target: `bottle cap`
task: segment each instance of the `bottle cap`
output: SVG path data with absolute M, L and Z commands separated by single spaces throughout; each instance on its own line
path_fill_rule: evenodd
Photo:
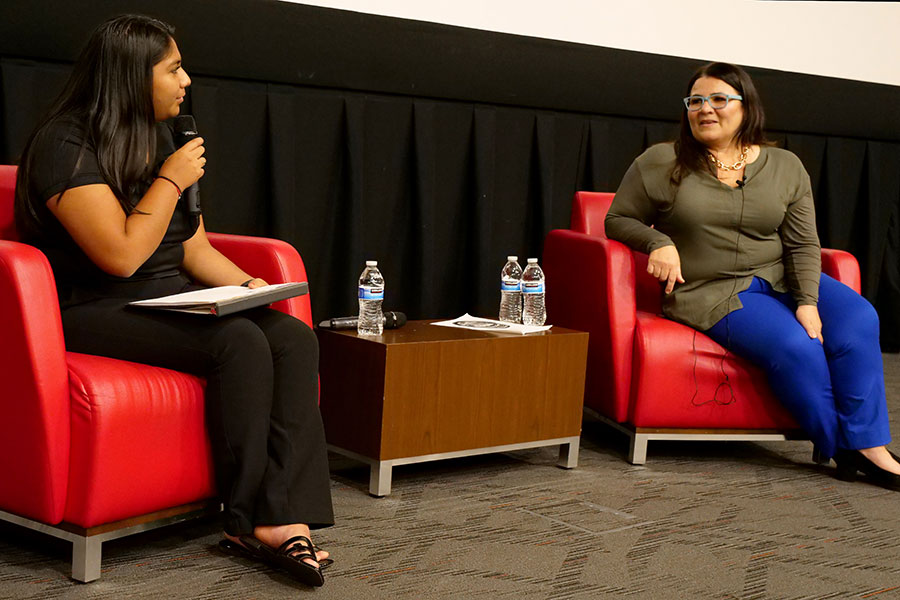
M 377 266 L 377 261 L 366 261 L 365 263 L 367 267 L 372 267 Z
M 538 261 L 538 259 L 536 258 L 528 258 L 527 261 L 528 264 L 536 264 Z
M 516 262 L 518 259 L 518 257 L 513 255 L 511 255 L 507 257 L 507 260 L 511 262 Z

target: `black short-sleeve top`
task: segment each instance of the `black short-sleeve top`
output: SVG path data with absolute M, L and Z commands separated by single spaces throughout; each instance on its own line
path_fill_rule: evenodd
M 182 244 L 196 232 L 199 221 L 188 214 L 184 199 L 180 200 L 161 243 L 155 251 L 130 278 L 121 278 L 105 273 L 90 260 L 46 206 L 47 200 L 57 194 L 64 193 L 60 201 L 65 202 L 65 190 L 85 185 L 106 183 L 99 167 L 96 150 L 85 134 L 83 126 L 73 120 L 52 122 L 34 141 L 32 171 L 28 183 L 30 187 L 28 195 L 41 225 L 37 231 L 23 232 L 23 241 L 37 247 L 47 256 L 54 273 L 61 307 L 107 297 L 141 297 L 142 282 L 181 275 L 180 269 L 184 256 Z M 136 205 L 152 183 L 155 175 L 165 160 L 174 150 L 172 132 L 164 122 L 156 125 L 157 151 L 151 176 L 139 185 L 130 201 L 132 206 Z

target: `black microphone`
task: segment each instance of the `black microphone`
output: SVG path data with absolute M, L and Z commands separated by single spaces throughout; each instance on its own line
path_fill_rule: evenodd
M 736 179 L 736 183 L 739 188 L 743 188 L 746 182 L 745 181 L 745 180 L 738 179 L 737 181 Z
M 352 316 L 350 317 L 342 317 L 329 319 L 319 323 L 318 327 L 324 329 L 344 330 L 347 329 L 356 329 L 358 324 L 358 316 Z M 399 328 L 406 324 L 407 318 L 404 313 L 396 311 L 390 311 L 383 314 L 384 320 L 383 327 L 386 329 L 394 329 Z
M 197 131 L 194 118 L 190 115 L 181 115 L 174 118 L 174 141 L 176 146 L 180 148 L 185 144 L 199 135 Z M 183 194 L 189 215 L 196 218 L 201 214 L 199 192 L 199 182 L 195 182 L 183 192 Z

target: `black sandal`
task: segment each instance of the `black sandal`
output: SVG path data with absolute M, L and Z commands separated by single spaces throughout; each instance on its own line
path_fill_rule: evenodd
M 244 535 L 239 537 L 239 543 L 226 538 L 220 541 L 218 545 L 221 550 L 230 555 L 263 562 L 269 565 L 286 571 L 297 579 L 305 584 L 318 587 L 324 585 L 324 577 L 321 571 L 334 562 L 329 558 L 318 560 L 315 553 L 320 549 L 312 544 L 311 540 L 304 536 L 295 536 L 283 543 L 277 550 L 268 546 L 253 536 Z M 319 563 L 318 567 L 305 562 L 306 559 L 311 559 Z
M 262 551 L 266 556 L 266 560 L 272 565 L 280 568 L 291 574 L 300 581 L 309 585 L 318 587 L 324 584 L 324 577 L 321 571 L 334 562 L 329 558 L 320 560 L 316 559 L 316 546 L 312 544 L 311 540 L 304 536 L 294 536 L 286 541 L 276 550 L 264 545 Z M 310 559 L 319 563 L 317 567 L 304 561 Z
M 219 550 L 229 555 L 254 560 L 261 561 L 265 558 L 259 549 L 263 545 L 259 540 L 252 536 L 243 535 L 239 537 L 237 542 L 227 538 L 219 541 L 218 546 Z

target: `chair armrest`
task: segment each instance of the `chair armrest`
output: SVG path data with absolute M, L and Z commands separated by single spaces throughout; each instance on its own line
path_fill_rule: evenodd
M 624 245 L 618 242 L 568 230 L 553 230 L 545 239 L 542 265 L 546 275 L 548 319 L 552 324 L 589 332 L 588 367 L 586 376 L 585 401 L 588 406 L 619 422 L 625 421 L 628 415 L 634 333 L 636 314 L 634 263 L 631 251 Z
M 851 253 L 844 251 L 835 249 L 821 248 L 822 262 L 822 271 L 825 273 L 855 290 L 857 293 L 861 293 L 861 278 L 860 271 L 857 259 Z
M 605 218 L 614 199 L 614 193 L 577 191 L 573 199 L 570 230 L 580 232 L 599 237 L 606 237 L 605 230 Z
M 208 237 L 213 246 L 242 269 L 253 276 L 265 279 L 269 284 L 292 282 L 307 282 L 307 276 L 304 264 L 296 248 L 285 242 L 277 239 L 208 232 Z M 295 317 L 313 327 L 309 294 L 274 303 L 272 307 Z
M 14 194 L 16 183 L 17 166 L 8 165 L 0 165 L 0 239 L 18 241 L 19 239 L 15 226 L 14 217 Z
M 0 509 L 52 524 L 61 521 L 65 505 L 69 464 L 70 414 L 66 357 L 57 295 L 51 268 L 45 256 L 36 248 L 16 242 L 0 240 L 0 372 L 0 478 L 6 483 L 0 486 Z

